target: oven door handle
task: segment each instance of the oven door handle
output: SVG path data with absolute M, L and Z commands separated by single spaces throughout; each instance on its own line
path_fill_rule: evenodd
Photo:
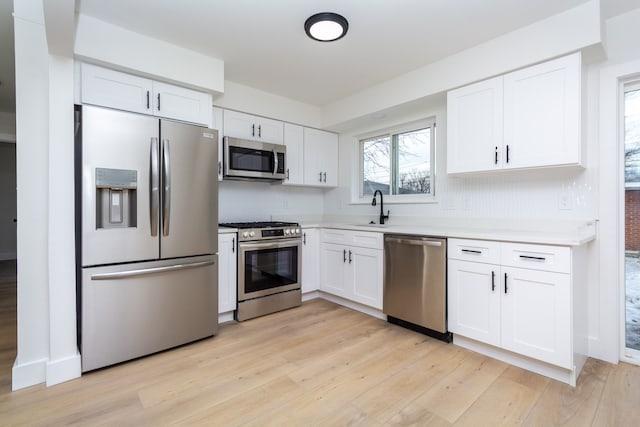
M 302 241 L 299 237 L 294 239 L 273 240 L 257 242 L 238 242 L 238 250 L 243 251 L 261 249 L 275 248 L 279 248 L 295 246 L 300 247 L 302 246 Z

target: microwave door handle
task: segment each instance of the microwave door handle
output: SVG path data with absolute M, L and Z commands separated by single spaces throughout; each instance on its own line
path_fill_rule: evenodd
M 272 149 L 274 160 L 274 165 L 273 174 L 274 176 L 277 172 L 278 166 L 278 157 L 276 153 L 275 149 Z

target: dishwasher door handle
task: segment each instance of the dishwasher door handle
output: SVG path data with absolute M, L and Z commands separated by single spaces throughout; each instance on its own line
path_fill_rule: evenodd
M 388 237 L 386 237 L 386 240 L 396 243 L 412 245 L 419 246 L 431 246 L 438 247 L 442 246 L 442 241 L 431 240 L 409 239 L 403 239 Z

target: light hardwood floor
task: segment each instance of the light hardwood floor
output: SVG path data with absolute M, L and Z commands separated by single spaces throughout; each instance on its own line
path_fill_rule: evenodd
M 40 385 L 10 393 L 10 369 L 15 357 L 15 333 L 15 320 L 11 320 L 12 303 L 15 317 L 15 288 L 0 283 L 2 318 L 0 364 L 0 425 L 225 425 L 269 426 L 346 425 L 381 426 L 385 425 L 480 426 L 509 425 L 542 426 L 560 425 L 637 426 L 640 419 L 640 368 L 625 364 L 616 366 L 594 360 L 588 361 L 575 389 L 560 383 L 455 346 L 438 341 L 323 300 L 309 301 L 301 307 L 240 323 L 223 324 L 216 337 L 84 375 L 78 379 L 48 388 Z

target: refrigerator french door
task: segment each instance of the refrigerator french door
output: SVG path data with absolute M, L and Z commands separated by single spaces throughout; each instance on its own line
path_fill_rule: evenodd
M 156 352 L 215 334 L 217 329 L 217 131 L 207 128 L 91 106 L 78 108 L 79 120 L 77 131 L 81 181 L 81 231 L 80 342 L 83 372 Z

